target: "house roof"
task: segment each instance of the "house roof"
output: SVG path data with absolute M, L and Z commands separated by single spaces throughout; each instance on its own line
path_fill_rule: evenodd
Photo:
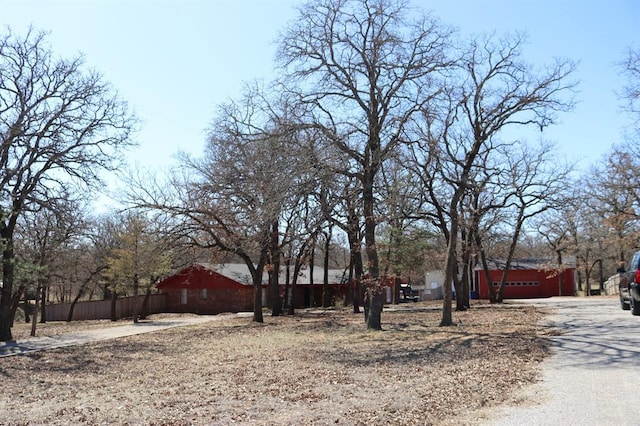
M 523 258 L 521 259 L 512 259 L 510 267 L 511 270 L 547 270 L 553 268 L 557 268 L 557 260 L 550 258 Z M 504 270 L 506 265 L 506 259 L 487 259 L 489 270 Z M 575 268 L 575 257 L 567 257 L 563 262 L 563 266 L 566 268 Z M 482 264 L 478 263 L 475 269 L 478 270 L 482 270 Z
M 245 287 L 245 284 L 231 278 L 223 275 L 213 270 L 202 265 L 195 264 L 184 269 L 164 279 L 155 286 L 159 289 L 168 288 L 195 288 L 200 289 L 209 288 L 225 289 Z
M 252 284 L 252 277 L 246 264 L 235 263 L 233 264 L 202 264 L 202 266 L 215 271 L 222 275 L 244 284 Z M 344 282 L 348 279 L 347 275 L 343 269 L 329 269 L 328 274 L 328 282 L 331 284 L 340 284 Z M 324 268 L 315 266 L 313 270 L 313 283 L 319 285 L 323 284 L 324 276 Z M 306 268 L 300 271 L 296 284 L 310 284 L 310 269 Z M 280 267 L 279 282 L 284 285 L 286 278 L 286 268 Z M 265 285 L 268 281 L 268 272 L 264 271 L 262 280 Z M 293 282 L 293 276 L 289 279 Z M 292 268 L 291 273 L 294 273 Z
M 157 288 L 191 287 L 192 288 L 230 288 L 240 286 L 252 285 L 253 282 L 248 268 L 246 264 L 194 264 L 166 278 L 156 285 Z M 345 282 L 346 278 L 344 271 L 336 269 L 331 269 L 328 274 L 329 280 L 329 284 L 340 284 Z M 313 271 L 314 285 L 322 285 L 324 280 L 324 269 L 316 266 Z M 309 268 L 301 271 L 298 277 L 297 284 L 304 285 L 310 285 L 310 279 Z M 286 272 L 283 267 L 281 268 L 279 280 L 281 285 L 285 284 Z M 268 272 L 264 272 L 262 282 L 264 284 L 268 283 Z

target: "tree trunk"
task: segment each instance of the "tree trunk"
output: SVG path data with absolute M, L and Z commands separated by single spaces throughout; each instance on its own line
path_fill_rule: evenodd
M 76 295 L 72 301 L 70 305 L 69 310 L 66 321 L 71 322 L 73 318 L 73 314 L 74 312 L 75 306 L 84 293 L 86 281 L 80 286 L 80 287 Z M 114 321 L 113 317 L 115 317 L 115 301 L 112 301 L 112 319 Z M 112 300 L 116 300 L 113 298 L 112 296 Z
M 326 236 L 324 251 L 324 260 L 323 267 L 324 265 L 323 286 L 322 305 L 325 309 L 332 305 L 331 300 L 329 286 L 329 257 L 331 238 L 332 233 L 330 229 Z
M 452 318 L 452 283 L 454 283 L 454 274 L 457 274 L 456 266 L 457 262 L 456 258 L 459 223 L 458 208 L 459 202 L 467 183 L 461 183 L 459 187 L 452 198 L 449 208 L 450 226 L 448 233 L 449 236 L 448 241 L 445 264 L 445 274 L 443 288 L 443 303 L 442 318 L 439 326 L 451 326 L 454 324 Z
M 40 323 L 43 324 L 47 322 L 46 316 L 47 294 L 49 290 L 49 285 L 45 284 L 41 293 L 40 309 L 41 313 L 40 318 Z
M 401 281 L 400 277 L 396 277 L 394 278 L 393 299 L 393 304 L 398 304 L 400 301 L 400 297 Z
M 42 292 L 42 288 L 41 285 L 38 285 L 35 302 L 35 307 L 32 320 L 31 327 L 30 336 L 35 338 L 36 334 L 37 320 L 40 301 L 40 297 Z
M 558 289 L 559 291 L 557 295 L 562 296 L 563 283 L 562 262 L 562 251 L 558 250 L 557 252 L 558 271 Z
M 469 309 L 470 307 L 470 300 L 472 284 L 473 276 L 473 267 L 469 261 L 463 265 L 463 276 L 461 281 L 462 287 L 462 293 L 463 299 L 462 301 L 464 308 Z
M 476 236 L 476 243 L 480 253 L 481 262 L 482 264 L 484 277 L 488 287 L 489 299 L 492 304 L 496 303 L 496 296 L 494 287 L 490 276 L 488 263 L 484 249 L 482 246 L 481 240 L 479 236 Z
M 356 234 L 357 231 L 352 230 L 354 224 L 350 223 L 349 228 L 348 236 L 350 251 L 350 274 L 349 285 L 352 286 L 353 313 L 357 314 L 360 313 L 360 308 L 362 295 L 361 282 L 363 275 L 363 265 L 361 251 L 361 243 Z
M 367 329 L 374 330 L 382 330 L 381 319 L 381 315 L 384 303 L 384 288 L 378 280 L 367 284 L 367 302 L 365 305 L 365 311 L 368 311 L 367 320 Z
M 262 310 L 262 284 L 261 279 L 257 283 L 255 278 L 254 276 L 254 309 L 253 322 L 264 323 L 263 317 Z
M 133 323 L 136 324 L 138 323 L 138 304 L 139 282 L 139 278 L 137 272 L 135 272 L 133 278 L 133 298 L 132 311 Z
M 501 281 L 499 290 L 497 296 L 496 303 L 502 303 L 503 299 L 504 289 L 506 285 L 508 275 L 514 255 L 517 244 L 522 227 L 525 215 L 525 206 L 521 205 L 519 208 L 518 217 L 516 221 L 516 225 L 513 233 L 508 252 Z
M 464 300 L 464 289 L 463 282 L 459 278 L 459 266 L 457 260 L 456 260 L 454 265 L 454 269 L 453 280 L 456 293 L 456 311 L 466 311 L 466 308 Z
M 290 272 L 291 264 L 291 255 L 289 255 L 285 263 L 285 275 L 284 298 L 284 302 L 283 311 L 289 314 L 289 310 L 292 302 L 291 291 L 291 270 Z
M 601 295 L 604 295 L 604 277 L 603 272 L 602 259 L 600 259 L 599 262 L 599 290 Z
M 309 284 L 310 292 L 309 307 L 314 307 L 315 303 L 314 292 L 315 294 L 314 283 L 314 277 L 315 255 L 315 248 L 316 242 L 315 238 L 311 242 L 309 265 Z
M 363 212 L 365 220 L 365 249 L 367 254 L 368 268 L 366 308 L 365 307 L 367 329 L 374 330 L 382 330 L 381 317 L 383 305 L 383 287 L 379 275 L 379 263 L 375 235 L 376 225 L 375 208 L 374 210 L 375 198 L 373 193 L 375 170 L 375 166 L 371 165 L 364 171 L 362 194 L 363 192 Z M 369 145 L 374 144 L 372 151 L 377 152 L 376 146 L 380 144 L 374 140 L 370 140 Z M 370 139 L 375 138 L 371 134 Z
M 259 261 L 255 267 L 250 258 L 246 255 L 242 256 L 246 264 L 251 272 L 254 289 L 254 307 L 253 322 L 262 323 L 264 322 L 262 310 L 262 277 L 267 257 L 268 257 L 268 246 L 266 243 L 261 250 Z
M 271 267 L 269 270 L 269 292 L 270 306 L 272 310 L 272 316 L 280 316 L 282 313 L 282 305 L 279 285 L 280 255 L 278 222 L 274 221 L 272 225 L 270 237 L 270 261 Z
M 349 267 L 349 272 L 347 278 L 347 283 L 345 287 L 344 294 L 343 307 L 347 308 L 346 307 L 353 304 L 353 296 L 352 283 L 353 273 L 351 267 Z
M 11 329 L 13 324 L 12 305 L 12 294 L 14 278 L 14 263 L 13 242 L 8 229 L 5 226 L 0 233 L 0 241 L 4 242 L 4 246 L 2 254 L 2 277 L 3 285 L 0 291 L 0 341 L 13 341 Z
M 141 319 L 147 319 L 147 318 L 149 314 L 149 303 L 151 292 L 151 288 L 147 288 L 144 299 L 143 300 L 141 309 L 139 317 Z
M 464 244 L 462 248 L 462 268 L 463 266 L 461 281 L 461 298 L 457 306 L 456 310 L 465 310 L 470 307 L 470 291 L 471 287 L 470 282 L 472 277 L 471 254 L 471 248 L 473 245 L 472 239 L 473 229 L 468 232 L 463 232 L 463 240 Z
M 443 288 L 443 303 L 442 318 L 439 326 L 449 326 L 453 325 L 452 316 L 452 287 L 454 268 L 454 262 L 456 249 L 457 229 L 457 221 L 454 226 L 454 219 L 452 218 L 452 222 L 450 236 L 446 255 L 445 270 Z
M 28 297 L 28 292 L 25 292 L 23 296 L 23 304 L 24 316 L 25 324 L 29 324 L 31 322 L 30 317 L 30 309 Z
M 26 290 L 25 286 L 21 284 L 18 288 L 17 292 L 14 294 L 11 305 L 11 311 L 10 316 L 11 320 L 10 327 L 13 327 L 16 314 L 18 308 L 22 297 Z
M 291 301 L 289 307 L 288 315 L 295 315 L 296 297 L 297 281 L 302 265 L 302 258 L 296 258 L 294 266 L 294 272 L 291 284 Z

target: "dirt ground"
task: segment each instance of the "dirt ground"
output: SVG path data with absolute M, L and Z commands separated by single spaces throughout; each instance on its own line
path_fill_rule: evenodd
M 365 331 L 362 315 L 355 315 L 348 310 L 301 311 L 295 316 L 265 317 L 265 324 L 252 323 L 250 318 L 233 318 L 85 345 L 5 358 L 0 361 L 2 392 L 0 399 L 0 425 L 52 424 L 157 425 L 244 424 L 267 425 L 316 425 L 335 424 L 358 425 L 432 425 L 476 424 L 496 405 L 518 402 L 520 388 L 539 379 L 539 363 L 548 355 L 548 343 L 539 322 L 546 313 L 534 306 L 474 304 L 467 312 L 454 312 L 455 327 L 440 327 L 440 305 L 422 302 L 385 310 L 382 317 L 384 332 Z M 113 325 L 108 321 L 38 325 L 39 336 Z M 18 324 L 13 331 L 16 339 L 28 337 L 29 326 Z

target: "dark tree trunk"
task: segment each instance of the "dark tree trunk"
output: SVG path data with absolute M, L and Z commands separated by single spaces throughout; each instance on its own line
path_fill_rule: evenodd
M 468 260 L 463 266 L 463 271 L 461 280 L 462 300 L 462 304 L 465 309 L 470 309 L 470 300 L 471 284 L 473 273 L 473 268 Z
M 322 305 L 325 309 L 332 305 L 331 301 L 331 297 L 329 287 L 329 275 L 328 277 L 329 269 L 329 256 L 331 239 L 332 233 L 330 229 L 326 235 L 325 245 L 324 250 L 324 261 L 323 265 L 324 267 L 323 284 Z
M 289 308 L 288 315 L 293 315 L 295 314 L 297 281 L 302 265 L 301 259 L 296 259 L 294 266 L 294 272 L 291 284 L 291 302 Z
M 368 169 L 364 171 L 363 186 L 363 211 L 365 219 L 365 248 L 367 255 L 368 266 L 367 295 L 365 303 L 366 307 L 366 319 L 367 329 L 374 330 L 382 330 L 381 321 L 381 317 L 383 305 L 384 289 L 380 278 L 379 263 L 377 250 L 375 233 L 376 227 L 376 219 L 374 207 L 375 203 L 375 198 L 373 192 L 373 180 L 375 175 L 376 167 L 371 164 Z M 379 147 L 379 141 L 372 140 L 369 144 L 374 144 L 373 152 L 379 151 L 374 147 Z M 376 138 L 370 135 L 371 140 Z
M 270 306 L 272 310 L 272 316 L 280 316 L 282 313 L 282 305 L 280 293 L 279 282 L 280 258 L 279 233 L 278 224 L 279 222 L 275 221 L 272 225 L 270 237 L 270 261 L 271 267 L 269 270 L 269 296 Z
M 454 272 L 454 261 L 456 248 L 457 230 L 457 218 L 454 226 L 454 219 L 452 219 L 451 231 L 448 245 L 445 266 L 445 276 L 443 286 L 443 305 L 442 318 L 439 326 L 449 326 L 453 325 L 452 314 L 452 290 L 451 290 Z
M 475 231 L 471 230 L 468 232 L 463 232 L 462 263 L 462 272 L 460 290 L 460 298 L 457 298 L 457 304 L 456 311 L 464 311 L 470 307 L 470 280 L 472 275 L 471 261 L 472 234 Z
M 39 307 L 41 293 L 43 292 L 41 285 L 39 283 L 36 293 L 35 304 L 35 308 L 33 314 L 33 319 L 32 319 L 30 335 L 31 337 L 35 337 L 36 335 L 37 319 Z
M 139 278 L 137 273 L 134 273 L 133 280 L 133 298 L 132 311 L 133 323 L 136 324 L 138 323 L 138 304 L 139 282 Z
M 262 304 L 262 284 L 260 279 L 260 283 L 254 282 L 254 311 L 253 320 L 254 322 L 263 323 Z
M 69 310 L 67 316 L 66 322 L 71 322 L 73 318 L 73 315 L 76 303 L 77 303 L 80 297 L 80 293 L 78 293 L 71 303 L 69 307 Z
M 141 319 L 147 319 L 147 318 L 149 314 L 149 301 L 151 293 L 151 288 L 147 288 L 142 304 L 139 317 Z
M 558 289 L 559 291 L 557 295 L 562 296 L 563 283 L 562 262 L 562 252 L 563 251 L 559 250 L 555 253 L 557 253 L 558 273 Z
M 253 322 L 264 323 L 262 308 L 262 277 L 268 253 L 268 244 L 264 244 L 262 248 L 259 259 L 258 264 L 254 265 L 249 256 L 245 254 L 241 256 L 251 272 L 254 289 L 254 303 Z
M 482 241 L 480 236 L 477 233 L 475 236 L 476 248 L 479 252 L 480 258 L 482 265 L 484 278 L 487 284 L 489 295 L 489 300 L 491 304 L 497 303 L 497 295 L 490 276 L 488 262 Z
M 285 278 L 284 299 L 284 303 L 283 310 L 289 314 L 290 307 L 293 300 L 291 296 L 291 270 L 290 272 L 291 264 L 291 256 L 289 256 L 285 263 Z
M 23 297 L 24 315 L 24 319 L 26 324 L 30 323 L 30 307 L 28 297 L 28 292 L 25 292 Z
M 0 241 L 4 243 L 4 248 L 2 254 L 2 275 L 3 285 L 0 291 L 0 341 L 12 341 L 13 338 L 11 330 L 15 313 L 12 308 L 13 300 L 14 264 L 13 242 L 11 237 L 12 233 L 8 228 L 3 226 L 5 224 L 0 222 L 1 229 L 0 230 Z
M 393 292 L 393 304 L 398 304 L 400 301 L 400 297 L 401 281 L 400 277 L 395 277 L 394 281 Z
M 312 241 L 310 249 L 309 266 L 309 286 L 310 290 L 309 307 L 315 307 L 315 301 L 314 292 L 315 294 L 314 285 L 314 278 L 315 256 L 315 252 L 316 240 L 315 237 Z
M 456 260 L 454 267 L 455 272 L 453 275 L 454 286 L 456 290 L 456 311 L 466 311 L 466 307 L 464 301 L 464 287 L 462 282 L 459 278 L 459 266 Z
M 12 299 L 10 316 L 11 318 L 10 327 L 13 327 L 16 313 L 21 299 L 26 290 L 25 286 L 21 284 L 18 288 L 18 291 L 14 295 Z
M 307 253 L 309 241 L 313 241 L 313 239 L 304 242 L 296 254 L 294 264 L 293 278 L 289 275 L 290 269 L 290 261 L 287 262 L 287 284 L 290 284 L 290 288 L 287 292 L 289 301 L 287 309 L 287 315 L 295 315 L 297 292 L 297 282 L 303 263 L 306 252 Z
M 42 324 L 46 323 L 47 319 L 46 318 L 47 295 L 49 290 L 49 287 L 47 283 L 45 286 L 44 284 L 41 294 L 40 309 L 41 313 L 40 318 L 40 323 Z
M 88 284 L 91 280 L 94 275 L 98 273 L 97 271 L 91 274 L 89 278 L 88 278 L 83 282 L 78 290 L 77 294 L 71 302 L 68 313 L 66 321 L 71 322 L 73 318 L 73 314 L 74 312 L 75 306 L 79 300 L 84 294 L 85 291 Z M 112 321 L 116 321 L 115 316 L 115 291 L 112 294 L 112 304 L 111 311 L 112 309 L 111 315 Z
M 384 303 L 384 290 L 385 288 L 380 281 L 380 279 L 375 280 L 366 280 L 365 303 L 364 305 L 365 309 L 365 314 L 367 329 L 374 330 L 382 330 L 381 319 L 381 315 Z
M 363 266 L 361 250 L 361 242 L 357 235 L 357 230 L 352 228 L 356 227 L 352 222 L 349 227 L 348 237 L 350 249 L 350 274 L 349 285 L 352 286 L 353 309 L 353 313 L 359 314 L 362 300 L 362 293 L 361 282 L 363 275 Z

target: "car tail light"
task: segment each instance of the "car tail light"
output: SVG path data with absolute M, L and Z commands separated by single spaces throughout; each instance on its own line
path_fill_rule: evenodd
M 640 270 L 636 270 L 635 275 L 635 281 L 636 283 L 640 283 Z

